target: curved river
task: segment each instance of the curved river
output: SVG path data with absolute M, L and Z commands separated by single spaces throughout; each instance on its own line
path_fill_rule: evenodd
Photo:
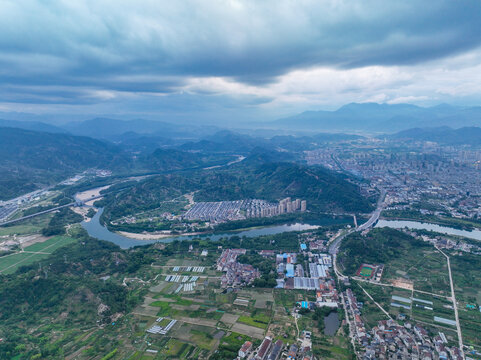
M 215 241 L 225 237 L 238 236 L 254 237 L 264 235 L 271 235 L 284 232 L 308 230 L 312 229 L 316 229 L 320 226 L 315 225 L 303 224 L 298 223 L 273 226 L 258 228 L 237 232 L 232 232 L 220 234 L 208 234 L 185 236 L 177 236 L 167 237 L 155 240 L 139 240 L 126 237 L 110 231 L 106 227 L 101 225 L 99 219 L 104 209 L 100 209 L 92 219 L 88 222 L 82 222 L 81 225 L 87 231 L 89 235 L 96 238 L 114 243 L 122 248 L 128 248 L 141 245 L 146 245 L 158 242 L 170 242 L 176 240 L 181 240 L 204 239 L 208 238 Z
M 462 230 L 430 223 L 419 222 L 415 221 L 388 220 L 379 220 L 375 227 L 388 227 L 397 229 L 406 228 L 421 230 L 425 230 L 452 235 L 460 236 L 481 241 L 481 230 L 474 230 L 470 231 L 466 230 Z

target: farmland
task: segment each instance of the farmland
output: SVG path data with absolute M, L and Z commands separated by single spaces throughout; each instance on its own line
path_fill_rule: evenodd
M 75 241 L 73 238 L 65 236 L 55 236 L 43 242 L 38 242 L 23 249 L 23 251 L 0 257 L 0 273 L 5 274 L 14 273 L 20 266 L 29 265 L 43 259 L 47 258 L 52 253 L 59 248 L 67 245 Z

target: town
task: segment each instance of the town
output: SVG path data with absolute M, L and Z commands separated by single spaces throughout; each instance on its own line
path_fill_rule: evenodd
M 290 197 L 281 200 L 277 205 L 263 200 L 253 199 L 234 201 L 208 202 L 202 202 L 196 203 L 182 216 L 189 220 L 202 220 L 216 223 L 235 220 L 240 220 L 255 217 L 270 217 L 290 213 L 297 211 L 305 212 L 307 207 L 306 200 L 295 199 L 291 201 Z

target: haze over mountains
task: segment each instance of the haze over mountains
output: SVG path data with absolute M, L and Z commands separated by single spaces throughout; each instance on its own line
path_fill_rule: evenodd
M 439 127 L 446 126 L 453 128 L 476 126 L 481 126 L 481 107 L 462 107 L 443 104 L 432 107 L 423 107 L 407 104 L 350 103 L 334 111 L 308 111 L 292 116 L 273 121 L 262 121 L 237 125 L 238 129 L 245 128 L 244 132 L 254 133 L 254 129 L 265 134 L 270 135 L 295 133 L 300 134 L 310 134 L 324 132 L 365 133 L 369 134 L 384 133 L 392 133 L 413 128 Z M 115 141 L 124 141 L 128 137 L 130 141 L 142 136 L 156 137 L 166 142 L 171 138 L 197 139 L 211 135 L 224 128 L 236 129 L 236 127 L 221 125 L 212 125 L 171 122 L 167 119 L 151 120 L 142 119 L 122 120 L 102 117 L 88 120 L 68 122 L 60 125 L 36 121 L 0 120 L 0 126 L 9 127 L 15 127 L 31 130 L 53 132 L 66 132 L 76 135 L 80 135 Z
M 370 103 L 358 104 L 354 103 L 346 105 L 335 111 L 323 111 L 307 112 L 273 122 L 259 124 L 260 129 L 227 129 L 215 126 L 178 124 L 144 119 L 122 120 L 99 118 L 56 125 L 35 121 L 0 120 L 0 152 L 2 156 L 0 163 L 1 180 L 0 187 L 5 198 L 50 184 L 91 167 L 113 168 L 119 171 L 159 171 L 200 167 L 229 162 L 228 156 L 238 155 L 259 157 L 261 164 L 268 155 L 272 160 L 295 161 L 294 154 L 300 159 L 304 150 L 314 149 L 327 143 L 360 139 L 364 136 L 374 136 L 402 141 L 430 141 L 445 145 L 460 145 L 475 146 L 481 144 L 481 107 L 459 107 L 444 105 L 427 108 L 406 104 L 393 105 Z M 278 155 L 284 153 L 285 159 Z
M 387 138 L 401 140 L 429 141 L 447 145 L 481 145 L 481 128 L 477 127 L 465 127 L 457 129 L 453 129 L 449 127 L 437 127 L 435 128 L 415 128 L 406 130 L 387 136 Z
M 431 127 L 448 126 L 455 128 L 481 125 L 481 107 L 457 107 L 444 104 L 432 107 L 426 108 L 408 104 L 397 104 L 393 105 L 372 103 L 352 103 L 342 107 L 335 111 L 310 111 L 276 121 L 271 125 L 275 127 L 289 129 L 308 130 L 317 131 L 321 130 L 328 131 L 369 132 L 369 133 L 382 132 L 391 133 L 416 127 Z

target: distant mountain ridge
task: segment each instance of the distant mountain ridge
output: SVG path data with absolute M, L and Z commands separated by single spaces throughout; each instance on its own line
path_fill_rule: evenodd
M 198 141 L 194 141 L 185 143 L 178 148 L 188 151 L 223 152 L 227 152 L 247 155 L 252 151 L 259 148 L 268 149 L 278 151 L 297 151 L 301 152 L 306 149 L 312 147 L 316 147 L 320 144 L 334 142 L 356 140 L 363 136 L 340 133 L 320 133 L 309 136 L 278 135 L 271 138 L 256 137 L 238 133 L 228 130 L 222 130 L 212 135 L 205 137 Z
M 59 127 L 42 122 L 36 121 L 26 121 L 8 120 L 0 119 L 0 127 L 11 128 L 17 128 L 27 130 L 47 132 L 54 133 L 67 133 L 66 130 Z
M 425 128 L 414 128 L 402 131 L 385 137 L 396 140 L 405 140 L 428 141 L 434 142 L 446 145 L 468 145 L 477 146 L 481 145 L 481 127 L 463 127 L 458 129 L 454 129 L 444 126 L 445 127 Z
M 206 155 L 172 149 L 158 149 L 153 152 L 139 156 L 134 156 L 126 151 L 121 147 L 109 142 L 88 137 L 61 133 L 42 132 L 8 127 L 0 127 L 0 200 L 8 199 L 44 186 L 51 185 L 90 168 L 102 168 L 111 170 L 117 173 L 129 173 L 133 171 L 141 173 L 160 172 L 212 166 L 226 163 L 232 160 L 232 156 L 222 156 Z
M 167 122 L 141 119 L 125 120 L 120 120 L 108 118 L 96 118 L 79 122 L 66 123 L 63 127 L 71 133 L 77 135 L 87 136 L 100 139 L 106 139 L 113 140 L 127 133 L 144 135 L 147 134 L 162 137 L 172 137 L 197 139 L 202 136 L 212 134 L 220 129 L 210 126 L 176 124 Z
M 361 103 L 363 104 L 353 103 L 343 106 L 335 111 L 310 111 L 275 121 L 271 125 L 276 127 L 301 130 L 322 131 L 349 131 L 386 132 L 391 133 L 417 127 L 429 127 L 450 126 L 456 128 L 470 126 L 481 126 L 481 107 L 458 107 L 445 104 L 427 108 L 409 104 L 395 104 Z
M 81 137 L 65 134 L 42 132 L 14 128 L 2 127 L 0 131 L 0 199 L 7 199 L 43 186 L 50 185 L 89 168 L 107 168 L 127 166 L 130 162 L 129 158 L 114 145 L 86 137 Z

